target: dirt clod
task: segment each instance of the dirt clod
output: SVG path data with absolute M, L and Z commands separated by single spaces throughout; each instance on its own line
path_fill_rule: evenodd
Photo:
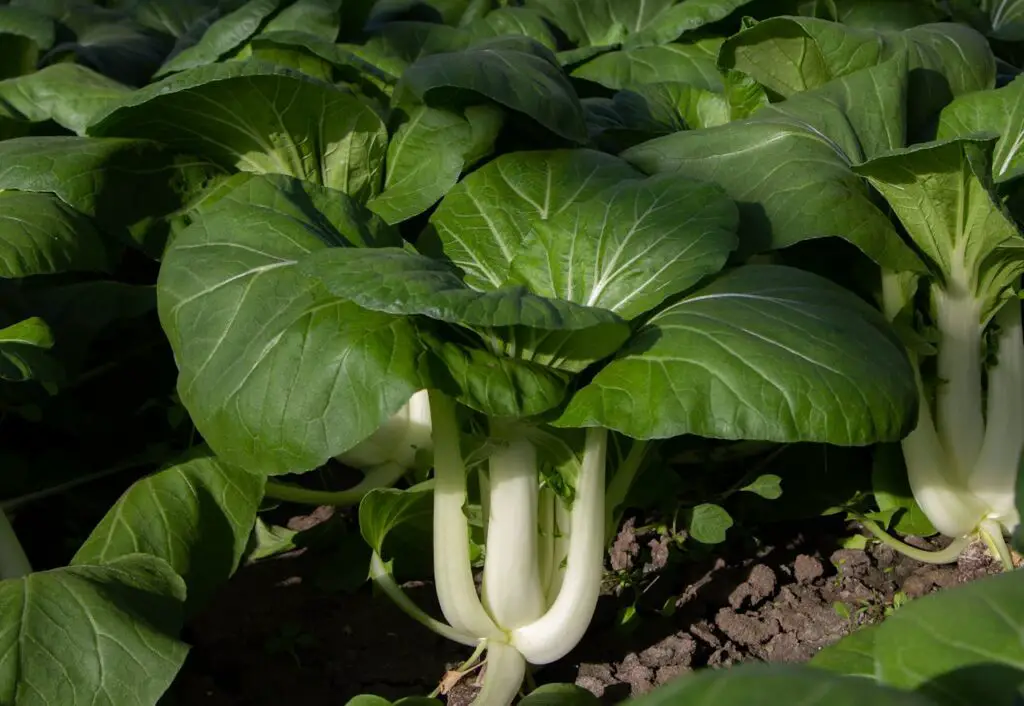
M 775 572 L 769 567 L 763 564 L 757 564 L 752 568 L 748 579 L 737 587 L 729 596 L 728 600 L 730 605 L 737 610 L 743 607 L 745 603 L 749 603 L 750 607 L 755 607 L 775 593 L 777 582 Z
M 801 554 L 796 557 L 794 564 L 794 573 L 797 582 L 801 584 L 810 582 L 820 577 L 824 574 L 824 568 L 821 562 L 816 558 L 805 554 Z

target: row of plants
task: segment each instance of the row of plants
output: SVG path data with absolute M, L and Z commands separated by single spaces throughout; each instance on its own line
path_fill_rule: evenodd
M 769 703 L 780 694 L 809 703 L 965 703 L 1015 703 L 1023 680 L 1019 575 L 1009 543 L 1020 522 L 1018 472 L 1024 441 L 1024 350 L 1019 293 L 1023 264 L 1019 188 L 1024 117 L 1016 47 L 1024 9 L 990 2 L 694 0 L 380 0 L 144 0 L 117 2 L 13 0 L 0 6 L 0 399 L 5 442 L 5 512 L 106 477 L 138 476 L 60 568 L 33 572 L 8 520 L 0 537 L 0 704 L 157 704 L 186 659 L 180 630 L 245 559 L 270 552 L 260 511 L 278 501 L 353 506 L 371 555 L 367 577 L 414 619 L 475 651 L 466 666 L 487 660 L 480 705 L 512 704 L 530 666 L 559 661 L 583 639 L 599 599 L 607 545 L 626 513 L 652 505 L 652 490 L 678 476 L 676 453 L 760 454 L 793 442 L 874 448 L 873 486 L 828 509 L 857 519 L 876 538 L 922 561 L 950 562 L 979 537 L 1009 573 L 915 602 L 821 653 L 809 667 L 748 666 L 684 677 L 637 703 Z M 408 542 L 429 548 L 442 621 L 406 597 L 396 573 Z M 693 541 L 718 543 L 732 520 L 716 495 L 682 508 Z M 338 462 L 363 473 L 355 487 L 315 489 L 305 479 Z M 576 687 L 545 685 L 521 703 L 588 703 Z M 930 554 L 900 542 L 895 534 L 948 535 L 947 548 Z M 779 477 L 753 476 L 739 485 L 764 499 L 779 497 Z

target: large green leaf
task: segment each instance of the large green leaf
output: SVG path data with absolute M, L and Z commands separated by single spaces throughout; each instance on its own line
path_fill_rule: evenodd
M 1024 241 L 1011 218 L 1000 206 L 989 189 L 990 157 L 993 140 L 975 140 L 965 138 L 914 145 L 854 167 L 856 172 L 865 176 L 885 198 L 914 242 L 938 270 L 952 295 L 973 295 L 984 304 L 983 318 L 1000 306 L 1007 289 L 1024 273 Z
M 101 109 L 123 98 L 130 91 L 127 87 L 92 70 L 75 64 L 59 63 L 21 77 L 0 81 L 0 115 L 8 115 L 13 118 L 35 122 L 51 120 L 79 135 L 83 135 L 91 117 Z
M 901 30 L 927 24 L 940 22 L 948 16 L 937 6 L 917 0 L 832 0 L 820 4 L 827 6 L 829 18 L 850 26 L 878 30 Z M 830 12 L 834 7 L 835 13 Z
M 723 40 L 709 39 L 690 44 L 674 44 L 626 49 L 603 54 L 573 70 L 572 77 L 588 80 L 616 90 L 650 83 L 671 81 L 684 83 L 708 90 L 721 91 L 723 87 L 722 75 L 717 67 L 717 55 Z
M 683 676 L 647 695 L 627 702 L 632 706 L 774 706 L 781 702 L 805 706 L 921 706 L 935 706 L 934 702 L 922 696 L 901 690 L 882 686 L 863 678 L 842 676 L 802 666 L 773 664 L 748 664 L 726 669 L 701 671 Z
M 1024 77 L 1017 77 L 1008 85 L 998 89 L 974 92 L 957 98 L 942 111 L 937 136 L 939 140 L 970 136 L 980 133 L 993 133 L 999 136 L 993 155 L 992 175 L 996 183 L 1007 182 L 1024 174 L 1024 156 L 1021 151 L 1024 140 Z
M 557 43 L 550 29 L 543 19 L 541 14 L 531 9 L 518 7 L 500 7 L 461 27 L 462 31 L 469 35 L 474 42 L 510 35 L 520 35 L 531 38 L 554 52 L 557 48 Z
M 95 219 L 101 227 L 118 228 L 131 225 L 145 218 L 168 214 L 178 209 L 187 195 L 211 173 L 211 166 L 192 158 L 180 159 L 171 151 L 157 143 L 142 139 L 101 139 L 78 137 L 27 137 L 0 141 L 0 189 L 53 193 L 76 210 Z
M 337 39 L 341 22 L 341 8 L 344 0 L 296 0 L 270 20 L 262 32 L 301 32 L 332 43 Z
M 901 344 L 878 313 L 846 290 L 816 275 L 783 266 L 747 266 L 731 271 L 654 316 L 635 335 L 614 361 L 603 368 L 590 384 L 577 393 L 558 422 L 558 426 L 605 426 L 636 438 L 665 438 L 689 433 L 714 438 L 780 441 L 814 441 L 853 446 L 901 439 L 913 425 L 917 409 L 917 394 L 911 367 Z
M 126 19 L 119 18 L 106 21 L 90 23 L 77 32 L 74 41 L 56 44 L 45 57 L 46 64 L 73 60 L 85 65 L 121 83 L 138 86 L 147 83 L 173 45 L 171 38 L 164 36 Z
M 445 255 L 461 269 L 469 286 L 480 289 L 501 287 L 508 282 L 512 263 L 532 229 L 570 209 L 575 203 L 588 200 L 604 189 L 625 180 L 641 178 L 640 174 L 623 161 L 611 156 L 591 150 L 559 150 L 514 153 L 503 155 L 466 177 L 444 198 L 431 219 Z
M 938 111 L 954 97 L 970 92 L 994 87 L 995 61 L 986 39 L 969 27 L 950 23 L 925 25 L 899 32 L 862 29 L 814 18 L 776 17 L 759 23 L 727 40 L 721 50 L 720 61 L 721 67 L 737 69 L 750 75 L 769 89 L 784 97 L 819 87 L 834 79 L 883 62 L 897 56 L 906 55 L 911 75 L 908 103 L 914 122 L 923 121 Z
M 463 116 L 449 111 L 421 106 L 413 111 L 408 120 L 400 126 L 388 147 L 386 178 L 383 191 L 367 205 L 389 223 L 397 223 L 426 211 L 454 186 L 463 170 L 481 151 L 490 149 L 502 124 L 501 109 L 484 106 L 470 106 Z
M 149 138 L 179 149 L 209 157 L 225 167 L 258 173 L 275 173 L 293 176 L 348 193 L 361 201 L 379 192 L 382 163 L 386 148 L 386 130 L 378 115 L 352 93 L 282 67 L 254 62 L 235 62 L 202 67 L 179 74 L 130 94 L 124 102 L 96 118 L 89 130 L 90 135 Z
M 673 42 L 686 32 L 695 30 L 724 18 L 751 0 L 648 0 L 642 3 L 631 0 L 527 0 L 526 5 L 539 11 L 566 34 L 575 45 L 598 47 L 619 44 L 638 46 Z
M 956 15 L 963 17 L 988 36 L 1004 42 L 1016 42 L 1024 39 L 1024 3 L 1019 0 L 952 0 L 951 5 Z
M 693 181 L 671 174 L 623 181 L 570 208 L 547 221 L 536 223 L 523 241 L 512 263 L 513 278 L 528 284 L 534 293 L 612 311 L 627 319 L 633 319 L 661 304 L 664 300 L 697 284 L 703 277 L 720 271 L 737 243 L 735 233 L 739 218 L 735 204 L 714 184 Z
M 738 204 L 741 215 L 741 250 L 746 254 L 786 247 L 808 239 L 832 236 L 846 239 L 882 265 L 897 271 L 923 269 L 916 255 L 899 238 L 886 215 L 874 205 L 868 186 L 850 167 L 866 158 L 904 145 L 905 63 L 893 60 L 837 80 L 817 90 L 799 94 L 786 101 L 759 109 L 751 118 L 708 129 L 679 132 L 644 143 L 624 152 L 623 157 L 647 172 L 668 172 L 719 183 Z
M 268 18 L 281 6 L 283 0 L 250 0 L 237 9 L 220 17 L 211 23 L 200 36 L 194 37 L 194 42 L 183 47 L 180 41 L 175 53 L 160 67 L 154 77 L 159 78 L 169 74 L 214 63 L 238 48 L 259 31 Z
M 421 349 L 411 323 L 405 318 L 365 310 L 331 295 L 317 282 L 301 274 L 295 263 L 313 251 L 372 238 L 365 225 L 354 218 L 356 206 L 343 195 L 299 180 L 252 176 L 197 215 L 197 221 L 177 235 L 166 253 L 158 281 L 159 318 L 176 354 L 180 375 L 177 389 L 197 428 L 213 449 L 224 460 L 252 471 L 277 474 L 314 468 L 365 439 L 424 385 L 421 375 Z M 331 213 L 330 204 L 350 203 L 351 209 Z
M 0 278 L 14 278 L 73 271 L 103 271 L 111 267 L 112 249 L 88 218 L 79 213 L 53 194 L 0 190 Z
M 193 457 L 134 483 L 108 511 L 74 556 L 71 565 L 105 565 L 131 554 L 146 554 L 162 558 L 185 580 L 187 587 L 187 607 L 192 613 L 208 600 L 220 583 L 228 579 L 237 567 L 248 542 L 263 495 L 264 478 L 230 466 L 208 453 L 198 452 Z
M 31 41 L 40 50 L 47 50 L 53 45 L 55 36 L 55 27 L 51 18 L 28 7 L 16 7 L 2 6 L 0 10 L 0 35 L 5 35 L 3 42 L 11 42 L 13 37 L 23 37 Z M 0 75 L 6 69 L 0 67 Z
M 178 38 L 187 34 L 192 28 L 217 14 L 217 4 L 204 0 L 136 0 L 131 7 L 132 16 L 138 23 L 155 31 Z
M 409 92 L 427 105 L 455 109 L 486 99 L 529 117 L 548 130 L 571 141 L 584 144 L 588 139 L 581 105 L 571 85 L 551 51 L 539 43 L 526 37 L 505 37 L 483 42 L 465 50 L 435 54 L 420 59 L 406 69 L 398 88 Z
M 151 706 L 165 693 L 183 663 L 189 647 L 175 639 L 182 626 L 185 583 L 163 560 L 136 554 L 104 566 L 78 566 L 31 574 L 23 578 L 0 582 L 0 655 L 0 702 L 22 706 Z

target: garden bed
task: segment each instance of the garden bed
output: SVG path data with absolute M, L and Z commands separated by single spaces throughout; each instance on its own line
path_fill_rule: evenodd
M 661 566 L 649 572 L 644 604 L 674 605 L 670 618 L 640 610 L 630 630 L 617 626 L 624 607 L 632 602 L 605 592 L 593 624 L 581 644 L 566 658 L 533 674 L 538 683 L 575 682 L 611 704 L 642 694 L 684 672 L 703 667 L 726 666 L 745 661 L 802 662 L 860 626 L 879 621 L 904 602 L 941 589 L 964 583 L 999 570 L 980 544 L 971 547 L 955 564 L 935 566 L 910 559 L 874 542 L 864 549 L 840 548 L 842 540 L 856 535 L 852 528 L 832 517 L 810 522 L 769 526 L 755 543 L 749 538 L 729 542 L 718 558 Z M 354 591 L 342 590 L 343 556 L 314 548 L 290 552 L 244 567 L 190 625 L 188 635 L 194 647 L 172 693 L 178 703 L 217 706 L 335 705 L 359 694 L 371 693 L 391 698 L 429 694 L 470 653 L 422 627 L 365 584 Z M 650 558 L 639 551 L 652 537 L 636 537 L 628 527 L 618 538 L 616 564 Z M 470 703 L 478 690 L 475 672 L 452 684 L 446 703 L 458 706 Z M 432 585 L 412 581 L 406 587 L 419 604 L 438 614 Z M 297 516 L 288 525 L 305 529 L 331 515 L 326 507 L 308 516 Z M 907 538 L 922 548 L 936 548 L 923 539 Z

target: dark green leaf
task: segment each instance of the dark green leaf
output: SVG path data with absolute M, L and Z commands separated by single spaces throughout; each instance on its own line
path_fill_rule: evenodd
M 822 649 L 808 662 L 813 667 L 845 675 L 865 677 L 871 679 L 877 679 L 874 656 L 875 636 L 880 628 L 873 626 L 861 626 L 839 641 Z
M 0 277 L 13 278 L 73 271 L 104 271 L 110 267 L 113 253 L 111 248 L 89 219 L 73 209 L 54 194 L 0 190 Z
M 93 115 L 105 107 L 123 98 L 130 91 L 127 87 L 92 70 L 75 64 L 59 63 L 42 69 L 34 73 L 0 82 L 0 114 L 7 114 L 14 118 L 35 122 L 51 120 L 79 135 L 83 135 Z
M 992 133 L 999 136 L 992 158 L 992 175 L 996 183 L 1008 182 L 1024 174 L 1024 155 L 1020 152 L 1024 141 L 1024 77 L 1018 77 L 1008 85 L 998 89 L 974 92 L 958 98 L 943 109 L 936 138 L 943 140 L 961 137 L 967 137 L 981 133 Z
M 722 76 L 716 63 L 722 39 L 700 40 L 693 44 L 671 44 L 622 50 L 603 54 L 575 69 L 571 75 L 575 78 L 588 80 L 616 90 L 657 82 L 680 82 L 713 91 L 721 91 L 723 87 Z
M 733 520 L 726 510 L 720 506 L 715 504 L 706 503 L 698 505 L 688 512 L 687 529 L 689 536 L 695 540 L 704 544 L 718 544 L 725 541 L 728 528 L 733 527 Z

